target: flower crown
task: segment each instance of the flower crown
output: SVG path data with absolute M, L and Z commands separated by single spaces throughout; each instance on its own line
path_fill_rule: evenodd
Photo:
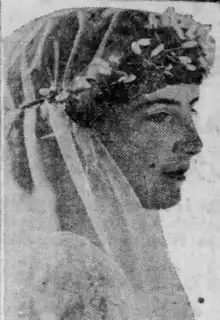
M 169 7 L 163 14 L 149 13 L 148 21 L 143 24 L 143 29 L 150 30 L 155 30 L 154 36 L 135 40 L 130 44 L 130 55 L 135 55 L 137 59 L 142 60 L 146 68 L 152 68 L 162 76 L 172 81 L 172 78 L 176 78 L 177 74 L 176 70 L 181 70 L 181 72 L 198 72 L 204 75 L 208 74 L 213 63 L 215 51 L 215 44 L 214 40 L 209 34 L 211 26 L 202 24 L 194 21 L 191 15 L 187 15 L 177 14 L 174 8 Z M 94 83 L 108 82 L 111 86 L 123 84 L 126 85 L 134 82 L 137 78 L 137 74 L 126 72 L 120 68 L 124 53 L 120 52 L 114 53 L 113 51 L 105 60 L 99 56 L 94 58 L 84 74 L 76 76 L 66 89 L 56 97 L 57 101 L 64 101 L 69 95 L 74 93 L 74 98 L 80 97 L 80 93 L 88 90 L 92 88 Z M 167 28 L 171 33 L 171 28 L 174 30 L 178 45 L 170 46 L 156 30 Z M 44 96 L 49 93 L 48 89 L 40 91 Z

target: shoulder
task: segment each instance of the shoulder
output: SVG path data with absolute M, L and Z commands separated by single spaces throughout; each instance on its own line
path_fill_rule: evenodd
M 36 249 L 34 250 L 34 263 L 32 273 L 34 277 L 30 281 L 32 287 L 31 291 L 35 297 L 34 306 L 38 314 L 41 314 L 48 311 L 53 313 L 54 309 L 54 305 L 56 305 L 56 312 L 61 315 L 68 314 L 69 310 L 77 312 L 77 305 L 83 304 L 85 309 L 89 310 L 94 316 L 101 313 L 112 312 L 116 312 L 115 307 L 112 303 L 112 301 L 118 304 L 123 319 L 130 318 L 133 311 L 131 306 L 133 302 L 132 297 L 132 289 L 122 270 L 118 267 L 114 261 L 85 238 L 70 232 L 56 232 L 49 235 L 44 235 L 36 240 Z M 37 265 L 41 267 L 38 270 L 34 267 Z M 61 301 L 63 296 L 65 294 L 65 300 Z M 51 297 L 50 302 L 47 297 Z M 101 307 L 102 302 L 105 304 Z

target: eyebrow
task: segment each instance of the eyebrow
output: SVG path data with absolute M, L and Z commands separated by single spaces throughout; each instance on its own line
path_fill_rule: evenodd
M 158 104 L 175 105 L 181 106 L 181 102 L 177 100 L 173 99 L 163 98 L 156 98 L 158 99 L 150 100 L 145 100 L 138 103 L 139 102 L 134 103 L 134 107 L 135 111 L 137 111 L 143 107 L 143 105 L 150 107 L 151 106 L 157 103 Z M 199 97 L 196 97 L 190 101 L 189 104 L 192 107 L 199 99 Z

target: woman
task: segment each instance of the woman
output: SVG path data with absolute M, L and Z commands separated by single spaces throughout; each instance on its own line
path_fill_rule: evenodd
M 25 271 L 13 277 L 18 283 L 19 299 L 13 289 L 8 291 L 7 299 L 18 306 L 7 309 L 8 314 L 32 319 L 92 319 L 193 319 L 193 313 L 181 283 L 168 255 L 157 209 L 171 207 L 180 201 L 180 186 L 192 156 L 200 152 L 202 144 L 192 120 L 192 106 L 199 97 L 199 86 L 211 68 L 214 57 L 214 41 L 208 34 L 210 27 L 195 22 L 191 16 L 179 15 L 170 7 L 161 15 L 142 11 L 107 8 L 63 10 L 38 19 L 23 27 L 6 40 L 6 101 L 7 177 L 11 178 L 7 188 L 6 201 L 8 212 L 12 211 L 11 189 L 14 185 L 17 191 L 18 205 L 25 203 L 24 221 L 30 220 L 34 231 L 40 231 L 36 236 L 28 235 L 29 242 L 26 256 L 22 252 L 21 261 L 29 261 Z M 89 275 L 100 266 L 101 279 L 108 274 L 103 290 L 98 291 L 97 304 L 91 306 L 92 299 L 89 293 Z M 28 229 L 24 223 L 17 233 L 19 240 Z M 14 220 L 7 213 L 10 228 Z M 79 270 L 83 270 L 81 282 Z

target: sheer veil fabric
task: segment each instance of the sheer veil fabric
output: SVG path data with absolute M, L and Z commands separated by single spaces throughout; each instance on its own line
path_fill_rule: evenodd
M 10 167 L 16 154 L 15 147 L 10 142 L 14 133 L 15 139 L 21 138 L 21 144 L 18 148 L 26 149 L 23 153 L 31 178 L 34 187 L 31 192 L 23 191 L 26 201 L 33 202 L 32 212 L 25 212 L 28 206 L 24 203 L 18 203 L 24 216 L 24 220 L 31 219 L 38 222 L 38 231 L 35 236 L 35 225 L 31 221 L 32 229 L 28 234 L 28 244 L 24 238 L 24 248 L 30 247 L 21 254 L 22 263 L 17 267 L 33 271 L 33 264 L 41 254 L 39 250 L 40 246 L 54 248 L 60 240 L 52 241 L 53 237 L 60 239 L 67 238 L 69 251 L 76 252 L 77 240 L 79 245 L 89 240 L 92 250 L 99 252 L 109 264 L 109 270 L 115 266 L 117 275 L 115 281 L 122 275 L 127 283 L 125 298 L 130 314 L 124 315 L 115 315 L 108 319 L 149 319 L 178 320 L 193 319 L 193 313 L 181 283 L 175 269 L 170 260 L 162 229 L 158 212 L 145 210 L 123 174 L 93 130 L 81 127 L 68 118 L 64 111 L 64 104 L 46 101 L 40 102 L 31 108 L 18 108 L 10 88 L 5 93 L 6 115 L 6 139 L 9 156 L 9 171 L 13 171 Z M 10 64 L 12 60 L 19 60 L 21 71 L 23 98 L 22 104 L 29 104 L 37 99 L 34 86 L 30 61 L 26 60 L 25 53 L 19 58 L 18 50 L 25 52 L 25 46 L 30 43 L 31 37 L 26 34 L 22 40 L 24 46 L 17 45 L 17 53 L 12 44 L 10 51 Z M 12 201 L 6 192 L 6 232 L 5 236 L 12 250 L 19 249 L 17 242 L 9 243 L 14 235 L 22 239 L 21 228 L 16 224 L 17 233 L 12 235 L 9 224 L 16 212 L 8 202 Z M 11 278 L 18 283 L 18 290 L 15 294 L 15 303 L 22 305 L 22 296 L 16 298 L 28 277 L 25 272 L 19 271 Z M 35 25 L 36 32 L 40 31 L 44 35 L 49 32 L 50 23 L 41 23 L 37 21 Z M 60 223 L 62 214 L 67 221 L 70 215 L 74 226 L 65 229 L 65 221 Z M 76 208 L 75 202 L 82 206 L 82 215 L 69 209 Z M 37 217 L 42 207 L 45 215 L 39 221 Z M 38 55 L 34 55 L 36 66 L 42 43 L 38 46 Z M 45 126 L 45 118 L 47 124 L 43 134 L 39 133 L 41 127 Z M 13 197 L 13 206 L 16 207 L 16 202 L 22 199 Z M 13 257 L 9 255 L 9 261 L 5 264 L 11 265 Z M 72 244 L 70 239 L 71 235 L 65 231 L 72 231 Z M 54 256 L 54 265 L 60 259 Z M 15 182 L 17 190 L 22 188 Z M 75 188 L 76 192 L 71 192 L 71 188 Z M 40 207 L 36 206 L 36 198 Z M 15 272 L 11 266 L 10 272 Z M 9 298 L 12 293 L 8 290 Z M 23 308 L 28 307 L 26 302 Z M 29 290 L 27 294 L 31 295 Z

